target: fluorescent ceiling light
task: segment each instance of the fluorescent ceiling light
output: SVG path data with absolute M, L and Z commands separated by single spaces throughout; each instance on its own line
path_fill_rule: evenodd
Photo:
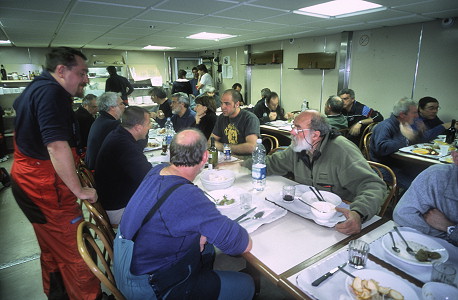
M 10 44 L 11 44 L 11 41 L 9 40 L 0 40 L 0 44 L 5 44 L 3 45 Z
M 177 48 L 175 47 L 159 46 L 155 46 L 149 45 L 144 47 L 143 48 L 143 49 L 150 50 L 169 50 Z
M 384 6 L 366 1 L 360 0 L 336 0 L 328 2 L 303 8 L 293 11 L 293 12 L 297 14 L 302 14 L 316 17 L 325 18 L 339 18 L 352 16 L 380 11 L 387 9 Z
M 219 40 L 236 37 L 236 35 L 223 34 L 213 33 L 202 32 L 200 33 L 194 34 L 187 37 L 187 38 L 192 39 L 196 39 L 213 40 L 217 41 Z

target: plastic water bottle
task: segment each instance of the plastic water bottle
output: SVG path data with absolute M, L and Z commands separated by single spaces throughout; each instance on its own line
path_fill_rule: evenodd
M 252 154 L 252 178 L 253 188 L 258 191 L 263 191 L 265 187 L 266 183 L 266 150 L 262 143 L 262 139 L 257 139 L 257 144 L 255 149 Z
M 304 111 L 309 109 L 309 104 L 307 100 L 308 99 L 304 99 L 302 104 L 301 107 L 301 111 Z
M 173 124 L 170 117 L 168 117 L 166 123 L 165 122 L 166 135 L 167 143 L 169 146 L 171 142 L 174 134 L 174 131 Z

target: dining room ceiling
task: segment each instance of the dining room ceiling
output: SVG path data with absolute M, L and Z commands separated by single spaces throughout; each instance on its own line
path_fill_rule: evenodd
M 382 11 L 343 18 L 325 19 L 296 14 L 292 11 L 307 6 L 327 2 L 326 0 L 143 0 L 0 0 L 0 39 L 8 39 L 17 47 L 47 47 L 68 46 L 76 48 L 132 50 L 139 50 L 148 45 L 176 47 L 173 51 L 198 51 L 219 49 L 278 40 L 334 34 L 345 31 L 366 30 L 383 27 L 425 22 L 442 18 L 444 25 L 453 21 L 453 17 L 458 16 L 458 0 L 370 0 L 388 8 Z M 221 33 L 235 35 L 237 37 L 216 41 L 186 39 L 185 37 L 200 32 Z

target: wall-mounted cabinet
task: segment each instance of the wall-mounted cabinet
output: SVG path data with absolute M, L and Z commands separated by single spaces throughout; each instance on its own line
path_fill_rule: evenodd
M 283 50 L 276 50 L 272 51 L 267 51 L 259 53 L 252 53 L 249 57 L 249 61 L 248 65 L 258 65 L 275 64 L 279 64 L 283 63 Z
M 316 53 L 302 53 L 298 54 L 298 61 L 297 68 L 292 68 L 296 70 L 311 69 L 334 69 L 336 64 L 336 52 L 320 52 Z

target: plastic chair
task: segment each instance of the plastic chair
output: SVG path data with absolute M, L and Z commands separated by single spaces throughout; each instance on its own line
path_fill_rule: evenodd
M 277 138 L 275 136 L 267 134 L 261 134 L 261 138 L 263 142 L 263 144 L 266 148 L 266 153 L 270 153 L 271 150 L 279 147 L 279 142 Z
M 78 250 L 81 256 L 95 276 L 109 289 L 116 299 L 125 300 L 125 298 L 118 289 L 112 272 L 110 266 L 113 259 L 113 249 L 104 233 L 99 228 L 93 224 L 85 221 L 79 224 L 77 232 L 77 240 Z M 101 241 L 103 246 L 103 251 L 99 246 L 94 239 L 91 231 L 98 236 Z M 97 261 L 95 261 L 91 255 L 91 253 L 97 255 Z M 105 253 L 107 253 L 108 259 L 106 257 Z
M 381 209 L 378 215 L 381 217 L 383 217 L 390 203 L 397 204 L 398 194 L 397 179 L 395 173 L 391 169 L 391 168 L 383 164 L 377 162 L 369 161 L 368 162 L 371 168 L 377 173 L 379 177 L 383 179 L 387 186 L 389 192 L 384 202 L 381 207 Z M 385 170 L 385 175 L 389 175 L 388 178 L 383 174 L 381 170 Z

